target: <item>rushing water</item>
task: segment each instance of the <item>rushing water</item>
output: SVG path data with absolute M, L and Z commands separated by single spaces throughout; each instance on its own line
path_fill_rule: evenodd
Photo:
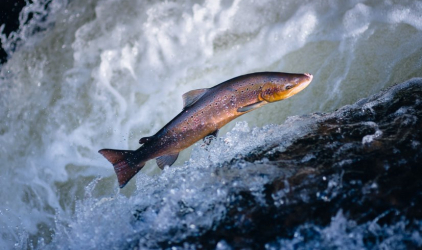
M 195 205 L 201 213 L 190 229 L 194 232 L 198 227 L 207 227 L 224 212 L 224 207 L 217 207 L 218 201 L 225 198 L 225 185 L 242 185 L 258 190 L 269 180 L 266 174 L 258 175 L 252 180 L 241 179 L 242 171 L 236 170 L 231 178 L 220 180 L 212 174 L 215 163 L 226 161 L 257 146 L 266 144 L 271 136 L 296 136 L 306 132 L 307 124 L 296 127 L 269 125 L 283 123 L 288 116 L 333 110 L 379 91 L 383 88 L 422 74 L 422 1 L 324 1 L 174 1 L 61 0 L 43 1 L 39 0 L 23 9 L 20 31 L 7 38 L 2 36 L 4 47 L 11 57 L 0 69 L 0 184 L 0 245 L 8 249 L 47 246 L 53 249 L 59 246 L 77 249 L 110 244 L 112 239 L 122 240 L 135 233 L 143 233 L 149 237 L 158 237 L 159 233 L 177 227 L 180 222 L 174 216 L 174 207 L 180 197 Z M 237 119 L 248 123 L 228 124 L 220 134 L 224 143 L 215 143 L 205 150 L 200 143 L 183 153 L 175 165 L 160 174 L 152 161 L 124 190 L 119 190 L 111 165 L 97 151 L 102 148 L 136 149 L 139 138 L 153 134 L 182 109 L 182 94 L 192 89 L 210 87 L 235 76 L 258 71 L 311 72 L 315 78 L 308 88 L 290 99 L 250 113 Z M 153 204 L 164 206 L 157 215 L 153 209 L 146 214 L 141 226 L 131 227 L 131 209 Z M 346 220 L 340 211 L 329 228 L 320 229 L 322 237 Z M 267 169 L 262 172 L 281 171 L 274 169 Z M 225 249 L 222 241 L 218 247 Z

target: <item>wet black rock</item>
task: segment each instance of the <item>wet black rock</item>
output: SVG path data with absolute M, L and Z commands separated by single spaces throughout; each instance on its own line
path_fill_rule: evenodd
M 24 0 L 2 0 L 0 11 L 0 28 L 3 24 L 4 26 L 2 33 L 6 36 L 9 36 L 10 33 L 17 30 L 19 27 L 19 14 L 23 8 L 26 4 Z M 2 46 L 2 42 L 0 39 L 0 65 L 7 61 L 7 55 Z
M 282 167 L 296 168 L 297 172 L 285 182 L 283 178 L 275 180 L 266 188 L 267 206 L 257 207 L 253 205 L 244 206 L 242 202 L 239 202 L 253 227 L 243 227 L 221 233 L 227 225 L 235 223 L 228 218 L 215 232 L 209 232 L 210 239 L 216 234 L 232 236 L 226 240 L 231 245 L 242 247 L 251 246 L 261 248 L 264 243 L 280 237 L 292 237 L 299 225 L 309 223 L 326 226 L 340 209 L 350 219 L 360 224 L 377 219 L 379 224 L 393 224 L 405 218 L 409 221 L 408 227 L 412 227 L 412 220 L 422 220 L 422 85 L 420 80 L 415 80 L 359 102 L 351 108 L 347 107 L 330 114 L 323 114 L 317 125 L 318 129 L 296 141 L 285 152 L 276 152 L 269 157 L 270 163 Z M 287 188 L 282 199 L 283 205 L 275 206 L 275 194 Z M 369 234 L 365 240 L 370 247 L 372 239 Z M 254 161 L 255 156 L 245 158 L 249 161 Z
M 390 246 L 412 249 L 421 247 L 420 239 L 422 212 L 422 79 L 412 79 L 407 82 L 394 86 L 371 97 L 327 114 L 313 114 L 299 118 L 315 120 L 315 124 L 311 132 L 294 140 L 287 149 L 279 150 L 277 144 L 256 150 L 247 155 L 222 165 L 221 169 L 228 168 L 232 165 L 241 163 L 252 164 L 262 163 L 263 158 L 268 159 L 265 164 L 289 170 L 291 174 L 276 176 L 265 185 L 262 195 L 265 199 L 259 199 L 249 190 L 235 189 L 228 195 L 225 215 L 210 228 L 204 229 L 197 234 L 173 241 L 168 239 L 158 243 L 158 247 L 163 248 L 175 247 L 212 249 L 216 248 L 257 249 L 283 247 L 283 242 L 287 241 L 295 248 L 339 248 L 333 242 L 329 243 L 322 230 L 333 224 L 333 218 L 347 218 L 346 231 L 350 233 L 347 237 L 356 242 L 355 246 L 366 248 L 378 248 L 381 242 L 396 233 L 394 230 L 400 230 L 400 239 Z M 355 230 L 360 229 L 360 239 L 353 239 Z M 295 238 L 301 238 L 296 244 L 292 244 Z M 189 209 L 181 205 L 181 209 Z

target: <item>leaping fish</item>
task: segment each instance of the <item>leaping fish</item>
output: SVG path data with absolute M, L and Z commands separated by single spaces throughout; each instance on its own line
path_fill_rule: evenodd
M 192 90 L 183 95 L 184 106 L 182 111 L 153 136 L 140 138 L 139 143 L 143 145 L 136 150 L 124 150 L 104 149 L 98 150 L 114 167 L 120 188 L 124 187 L 144 166 L 148 160 L 155 159 L 158 166 L 162 169 L 167 165 L 171 166 L 176 160 L 180 152 L 199 140 L 211 135 L 216 136 L 220 128 L 237 117 L 270 103 L 282 100 L 291 97 L 306 88 L 312 80 L 313 76 L 307 73 L 301 74 L 296 74 L 276 72 L 258 72 L 233 78 L 210 88 Z

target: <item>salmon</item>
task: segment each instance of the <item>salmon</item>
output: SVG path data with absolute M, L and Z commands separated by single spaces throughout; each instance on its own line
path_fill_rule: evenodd
M 199 140 L 209 136 L 217 136 L 219 129 L 229 122 L 238 117 L 270 103 L 282 100 L 291 97 L 307 87 L 312 80 L 313 76 L 307 73 L 301 74 L 296 74 L 276 72 L 258 72 L 233 78 L 210 88 L 192 90 L 183 95 L 184 106 L 182 111 L 153 136 L 143 137 L 138 142 L 143 145 L 136 150 L 102 149 L 98 151 L 113 165 L 121 189 L 144 167 L 147 160 L 156 159 L 157 166 L 163 169 L 165 165 L 170 166 L 176 161 L 180 152 Z

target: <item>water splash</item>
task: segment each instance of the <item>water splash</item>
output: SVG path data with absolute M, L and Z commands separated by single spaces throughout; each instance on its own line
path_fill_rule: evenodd
M 121 194 L 117 194 L 113 170 L 97 153 L 98 148 L 137 148 L 137 138 L 153 134 L 182 109 L 181 95 L 191 89 L 209 87 L 235 76 L 256 71 L 312 72 L 316 77 L 307 90 L 289 100 L 268 106 L 242 117 L 251 127 L 282 123 L 288 116 L 333 110 L 383 88 L 420 74 L 422 52 L 421 1 L 415 1 L 342 1 L 311 1 L 298 3 L 294 1 L 232 1 L 214 1 L 152 2 L 138 1 L 124 2 L 112 0 L 66 1 L 55 0 L 50 1 L 35 1 L 22 11 L 20 31 L 9 37 L 1 36 L 2 43 L 11 58 L 0 68 L 0 157 L 3 161 L 0 167 L 0 180 L 6 188 L 1 189 L 0 222 L 1 235 L 0 244 L 11 248 L 18 242 L 18 247 L 30 243 L 34 246 L 51 243 L 52 235 L 67 231 L 58 228 L 71 224 L 76 214 L 94 205 L 85 203 L 85 187 L 98 175 L 102 176 L 92 194 L 92 199 L 100 199 L 114 195 L 116 202 L 128 195 L 136 194 L 145 179 L 132 182 Z M 250 150 L 250 145 L 241 143 L 245 135 L 252 134 L 259 143 L 270 143 L 275 125 L 269 125 L 261 129 L 237 126 L 232 122 L 222 132 L 224 139 L 218 140 L 206 152 L 199 145 L 193 149 L 193 155 L 183 154 L 174 169 L 184 169 L 183 162 L 202 167 L 221 162 L 220 155 L 226 160 Z M 286 140 L 279 149 L 289 145 L 289 135 L 306 132 L 305 124 L 301 129 L 289 130 L 292 134 L 285 134 Z M 150 165 L 146 172 L 155 173 L 154 165 Z M 237 185 L 244 185 L 242 181 L 236 181 Z

